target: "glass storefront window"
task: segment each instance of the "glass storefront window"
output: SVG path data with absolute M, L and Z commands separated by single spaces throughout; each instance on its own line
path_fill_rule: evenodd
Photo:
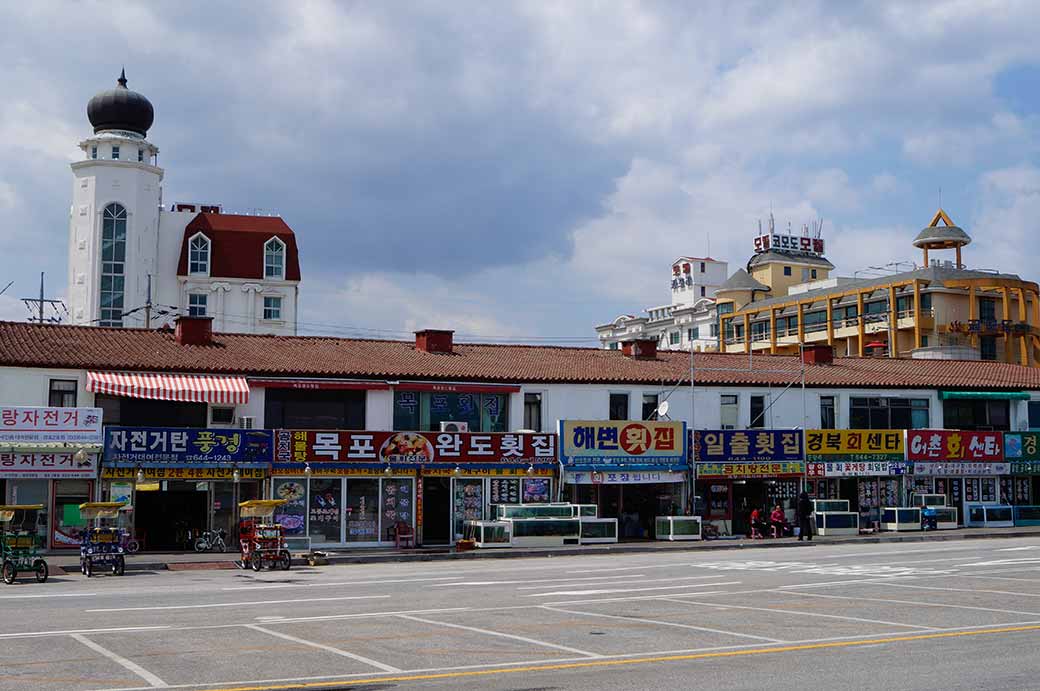
M 80 516 L 79 505 L 90 500 L 91 481 L 85 480 L 55 480 L 54 485 L 55 496 L 54 503 L 54 520 L 52 530 L 52 544 L 56 547 L 78 547 L 82 540 L 84 530 L 87 526 L 87 521 Z
M 508 394 L 448 393 L 431 392 L 397 391 L 394 395 L 394 430 L 439 431 L 441 422 L 466 422 L 471 432 L 508 432 Z
M 381 499 L 382 503 L 381 526 L 380 534 L 383 541 L 393 541 L 393 528 L 398 523 L 402 523 L 410 527 L 414 525 L 413 499 L 413 480 L 409 478 L 382 479 L 382 488 Z
M 44 479 L 15 479 L 7 481 L 6 503 L 15 504 L 43 504 L 43 510 L 36 512 L 35 530 L 40 537 L 41 543 L 46 541 L 49 512 L 49 481 Z M 27 530 L 32 526 L 26 526 Z
M 346 518 L 347 531 L 346 532 L 346 542 L 377 542 L 380 534 L 378 529 L 380 508 L 380 479 L 360 479 L 348 478 L 347 483 Z
M 294 478 L 276 478 L 274 482 L 274 498 L 287 500 L 287 503 L 277 508 L 274 517 L 274 521 L 282 526 L 286 536 L 302 536 L 306 534 L 306 511 L 307 503 L 306 480 Z
M 308 506 L 308 534 L 314 543 L 330 543 L 339 542 L 341 538 L 341 530 L 342 480 L 338 478 L 310 479 L 310 486 Z
M 453 512 L 453 524 L 455 539 L 461 539 L 465 520 L 480 520 L 484 518 L 483 512 L 484 504 L 484 479 L 456 479 L 454 483 Z

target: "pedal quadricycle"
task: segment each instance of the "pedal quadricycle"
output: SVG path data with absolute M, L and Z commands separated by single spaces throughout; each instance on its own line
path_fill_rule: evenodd
M 291 567 L 291 555 L 284 537 L 282 526 L 273 522 L 272 518 L 276 508 L 286 503 L 286 500 L 248 500 L 239 504 L 241 518 L 239 527 L 241 556 L 238 565 L 242 568 L 251 568 L 256 572 L 265 567 L 287 570 Z
M 124 530 L 104 523 L 117 519 L 121 508 L 125 506 L 127 502 L 89 502 L 79 505 L 81 518 L 94 523 L 85 530 L 80 550 L 80 564 L 82 573 L 88 577 L 92 576 L 98 567 L 109 568 L 113 575 L 122 576 L 125 572 L 125 552 Z
M 13 584 L 19 571 L 32 571 L 38 582 L 45 582 L 48 577 L 48 567 L 44 559 L 38 555 L 39 542 L 36 526 L 37 512 L 43 509 L 43 505 L 0 505 L 0 560 L 2 560 L 2 579 L 7 584 Z

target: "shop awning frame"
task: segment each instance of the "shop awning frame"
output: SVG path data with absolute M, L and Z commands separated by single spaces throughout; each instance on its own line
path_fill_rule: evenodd
M 146 373 L 87 371 L 87 391 L 125 397 L 182 402 L 192 402 L 231 405 L 245 405 L 249 399 L 249 385 L 247 379 L 241 376 L 221 376 L 200 374 Z
M 1031 397 L 1028 392 L 1020 391 L 940 391 L 940 400 L 977 399 L 1000 400 L 1029 400 Z
M 299 390 L 390 390 L 390 384 L 384 381 L 346 380 L 302 378 L 272 378 L 248 377 L 249 386 L 268 388 L 279 388 Z

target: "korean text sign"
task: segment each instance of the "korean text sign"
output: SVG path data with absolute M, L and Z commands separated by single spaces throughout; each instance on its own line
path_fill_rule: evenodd
M 798 461 L 802 460 L 802 430 L 701 430 L 694 432 L 694 445 L 697 462 L 710 462 L 717 463 L 730 462 L 753 463 Z
M 908 461 L 1003 461 L 1003 436 L 1001 432 L 952 431 L 948 430 L 911 430 L 907 432 Z
M 806 460 L 811 461 L 838 461 L 861 462 L 884 461 L 903 461 L 905 450 L 903 430 L 854 430 L 808 430 L 806 437 Z
M 666 465 L 671 464 L 686 464 L 687 456 L 685 423 L 668 421 L 585 421 L 565 420 L 560 422 L 561 438 L 561 462 L 571 465 L 604 465 L 626 463 Z
M 497 433 L 421 432 L 277 430 L 275 458 L 276 463 L 293 463 L 348 462 L 388 464 L 481 463 L 508 463 L 523 464 L 556 463 L 556 435 L 551 433 Z
M 2 406 L 0 410 L 0 443 L 87 443 L 100 444 L 102 440 L 102 411 L 98 408 L 63 408 Z
M 1040 432 L 1021 432 L 1011 433 L 1006 431 L 1003 435 L 1004 443 L 1004 452 L 1006 460 L 1019 461 L 1040 461 Z
M 800 477 L 805 473 L 805 464 L 801 462 L 780 462 L 776 463 L 697 463 L 696 468 L 697 479 L 751 478 Z
M 108 427 L 105 436 L 105 463 L 122 462 L 185 465 L 216 463 L 256 463 L 269 464 L 272 459 L 272 434 L 269 430 Z
M 77 460 L 74 452 L 67 451 L 49 453 L 43 452 L 30 453 L 8 452 L 0 453 L 0 478 L 41 478 L 64 479 L 81 478 L 92 479 L 97 476 L 98 456 L 94 453 L 87 454 L 83 460 Z

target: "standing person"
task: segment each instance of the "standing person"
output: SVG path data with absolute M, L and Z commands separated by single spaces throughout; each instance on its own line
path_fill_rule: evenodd
M 807 493 L 803 491 L 799 496 L 797 506 L 797 514 L 799 529 L 798 541 L 802 541 L 804 536 L 808 541 L 812 541 L 812 528 L 810 519 L 813 508 L 812 504 L 808 497 Z

